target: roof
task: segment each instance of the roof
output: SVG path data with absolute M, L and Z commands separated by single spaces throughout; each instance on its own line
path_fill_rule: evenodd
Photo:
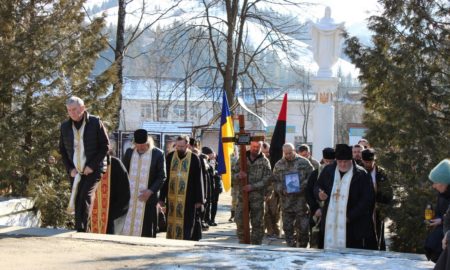
M 163 101 L 184 100 L 184 81 L 181 79 L 173 79 L 161 78 L 161 79 L 137 77 L 125 77 L 124 80 L 122 95 L 123 99 L 146 100 L 156 100 L 156 94 L 159 93 L 159 100 Z M 207 94 L 195 85 L 192 85 L 187 88 L 187 97 L 189 101 L 199 101 L 212 100 L 212 96 Z
M 188 134 L 192 133 L 192 128 L 188 128 L 194 124 L 191 122 L 156 122 L 144 121 L 142 124 L 142 128 L 150 132 L 174 133 L 179 133 Z
M 153 78 L 137 77 L 126 77 L 124 80 L 122 95 L 124 100 L 156 100 L 157 89 L 159 89 L 159 101 L 165 101 L 184 100 L 184 82 L 182 79 L 170 78 L 157 79 Z M 289 100 L 315 100 L 315 94 L 309 91 L 298 88 L 259 88 L 255 89 L 249 88 L 242 88 L 240 90 L 246 103 L 250 104 L 254 103 L 254 97 L 257 100 L 282 100 L 284 93 L 288 93 Z M 187 101 L 193 101 L 197 102 L 202 101 L 221 101 L 222 87 L 199 87 L 195 85 L 191 85 L 188 89 Z

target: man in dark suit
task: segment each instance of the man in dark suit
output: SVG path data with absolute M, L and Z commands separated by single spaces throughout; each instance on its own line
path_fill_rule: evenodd
M 93 197 L 99 181 L 104 170 L 104 160 L 109 149 L 109 140 L 105 129 L 101 120 L 97 117 L 89 114 L 86 110 L 83 100 L 78 97 L 72 97 L 67 100 L 66 105 L 69 116 L 69 119 L 61 123 L 59 148 L 63 162 L 72 184 L 72 194 L 68 209 L 68 213 L 75 213 L 75 227 L 78 232 L 86 232 L 88 228 L 88 221 L 91 216 L 91 208 Z
M 161 149 L 155 147 L 152 138 L 148 136 L 147 130 L 139 129 L 134 132 L 134 147 L 127 149 L 123 159 L 123 162 L 129 174 L 130 186 L 130 191 L 131 195 L 129 209 L 127 214 L 122 232 L 123 235 L 150 237 L 156 237 L 156 233 L 158 224 L 156 207 L 158 200 L 158 193 L 163 184 L 166 179 L 166 173 L 165 158 Z

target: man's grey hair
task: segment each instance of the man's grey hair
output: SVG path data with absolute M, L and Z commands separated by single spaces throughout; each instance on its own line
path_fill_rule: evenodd
M 295 152 L 295 146 L 291 143 L 285 143 L 282 147 L 283 150 L 294 150 Z
M 80 106 L 84 106 L 84 102 L 81 98 L 74 96 L 73 96 L 68 99 L 67 98 L 66 105 L 67 106 L 73 105 L 75 104 Z

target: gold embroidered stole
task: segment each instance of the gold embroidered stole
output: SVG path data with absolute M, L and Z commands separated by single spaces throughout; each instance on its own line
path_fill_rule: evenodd
M 190 165 L 191 161 L 192 152 L 188 151 L 183 159 L 179 159 L 177 152 L 174 153 L 171 162 L 168 195 L 168 206 L 167 229 L 167 239 L 184 239 L 184 216 L 186 204 L 186 191 L 188 186 Z
M 90 225 L 90 232 L 95 233 L 106 234 L 107 230 L 108 220 L 110 201 L 110 188 L 111 164 L 107 166 L 107 171 L 103 174 L 96 192 L 96 196 L 93 204 L 93 208 Z
M 148 189 L 148 183 L 150 175 L 150 169 L 152 157 L 152 149 L 151 149 L 140 155 L 135 149 L 133 152 L 130 163 L 129 177 L 130 185 L 130 200 L 129 209 L 127 214 L 122 232 L 122 235 L 133 236 L 142 236 L 142 230 L 145 212 L 146 202 L 139 201 L 138 197 L 141 191 Z

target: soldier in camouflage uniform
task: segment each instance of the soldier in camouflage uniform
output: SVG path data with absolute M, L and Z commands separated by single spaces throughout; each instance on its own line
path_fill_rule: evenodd
M 262 154 L 261 150 L 262 142 L 251 142 L 251 147 L 246 156 L 247 162 L 247 173 L 240 171 L 239 166 L 239 162 L 238 160 L 232 170 L 233 172 L 232 179 L 234 188 L 238 190 L 237 195 L 237 204 L 235 216 L 235 220 L 237 227 L 237 235 L 239 239 L 239 243 L 243 243 L 244 238 L 243 223 L 243 211 L 242 192 L 248 192 L 249 204 L 249 213 L 251 228 L 251 244 L 260 245 L 264 236 L 264 198 L 268 181 L 272 174 L 269 160 Z M 241 179 L 247 176 L 247 185 L 242 187 L 241 183 Z
M 236 208 L 237 202 L 237 194 L 240 186 L 240 182 L 236 187 L 235 185 L 233 180 L 232 179 L 231 186 L 231 195 L 232 199 L 231 206 L 231 215 L 228 221 L 230 222 L 234 222 Z M 231 154 L 231 168 L 233 168 L 236 166 L 238 166 L 239 167 L 237 155 L 238 155 L 239 151 L 236 147 L 232 156 Z
M 307 159 L 295 153 L 295 149 L 294 145 L 290 143 L 286 143 L 283 147 L 283 158 L 275 164 L 273 172 L 274 186 L 276 191 L 280 194 L 281 201 L 283 228 L 287 245 L 291 247 L 303 247 L 307 247 L 309 239 L 309 209 L 306 200 L 306 192 L 307 180 L 313 169 L 313 167 Z M 285 183 L 285 174 L 298 173 L 300 182 L 300 188 L 299 192 L 288 192 Z
M 268 237 L 276 238 L 280 235 L 280 231 L 278 223 L 280 219 L 281 214 L 281 210 L 279 194 L 274 191 L 272 181 L 273 183 L 272 176 L 269 180 L 267 188 L 266 187 L 265 206 L 264 221 L 267 232 Z M 263 142 L 262 152 L 266 158 L 270 159 L 270 146 L 267 142 Z

